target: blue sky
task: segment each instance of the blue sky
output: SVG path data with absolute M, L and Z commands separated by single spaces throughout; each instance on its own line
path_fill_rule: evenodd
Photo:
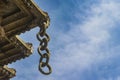
M 49 47 L 51 52 L 51 56 L 50 63 L 52 65 L 53 71 L 51 75 L 47 76 L 45 76 L 38 72 L 38 67 L 39 55 L 38 55 L 36 50 L 39 43 L 35 37 L 35 35 L 39 30 L 40 29 L 36 28 L 30 31 L 20 35 L 22 39 L 23 39 L 27 42 L 32 42 L 34 46 L 34 53 L 30 57 L 25 59 L 9 65 L 11 67 L 16 68 L 17 72 L 17 76 L 11 80 L 120 80 L 120 36 L 119 38 L 120 30 L 120 26 L 119 28 L 120 22 L 120 1 L 118 0 L 35 0 L 35 2 L 39 5 L 41 9 L 48 12 L 51 19 L 51 24 L 48 30 L 46 31 L 50 34 L 51 38 L 51 42 L 49 43 Z

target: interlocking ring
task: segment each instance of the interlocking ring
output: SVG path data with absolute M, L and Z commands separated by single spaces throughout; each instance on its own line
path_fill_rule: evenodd
M 40 44 L 41 48 L 41 50 L 45 50 L 47 48 L 48 44 L 48 42 L 46 38 L 43 38 Z
M 46 27 L 43 26 L 43 28 L 42 26 L 39 32 L 41 37 L 43 37 L 46 33 Z
M 45 37 L 49 42 L 50 40 L 50 38 L 47 33 L 46 35 L 45 33 L 44 37 L 41 37 L 39 32 L 38 34 L 37 32 L 36 38 L 37 36 L 38 42 L 39 40 L 41 43 L 42 39 L 43 38 Z
M 43 71 L 43 67 L 41 66 L 45 63 L 40 63 L 39 66 L 39 71 L 44 74 L 47 75 L 49 75 L 52 71 L 52 69 L 50 65 L 48 63 L 46 67 L 48 68 L 48 72 Z
M 39 46 L 37 50 L 40 56 L 44 55 L 41 53 L 41 46 Z M 50 55 L 49 49 L 47 48 L 46 47 L 45 52 Z
M 47 63 L 48 65 L 50 55 L 46 53 L 45 54 L 44 53 L 40 59 L 40 63 L 41 61 L 43 63 L 42 66 L 43 67 L 47 66 Z M 45 62 L 43 62 L 44 57 L 46 59 Z

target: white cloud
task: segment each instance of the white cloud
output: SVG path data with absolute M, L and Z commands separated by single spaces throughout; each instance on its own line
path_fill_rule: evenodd
M 65 33 L 60 33 L 60 35 L 58 36 L 60 43 L 58 44 L 62 44 L 63 47 L 58 49 L 59 50 L 55 50 L 56 55 L 54 59 L 53 67 L 55 71 L 54 74 L 55 74 L 60 77 L 62 75 L 68 74 L 71 72 L 75 71 L 80 73 L 85 70 L 93 67 L 93 65 L 103 62 L 108 59 L 112 57 L 116 57 L 113 55 L 117 55 L 112 52 L 113 51 L 115 51 L 115 47 L 114 45 L 113 50 L 109 50 L 111 49 L 111 47 L 109 47 L 109 39 L 110 41 L 112 37 L 111 34 L 111 30 L 118 26 L 116 25 L 116 21 L 119 21 L 120 19 L 120 10 L 119 12 L 120 3 L 117 3 L 113 1 L 104 1 L 97 5 L 92 5 L 90 10 L 90 16 L 86 17 L 85 18 L 82 24 L 73 24 L 71 21 L 71 29 Z M 78 11 L 77 14 L 79 13 Z M 87 13 L 88 14 L 89 16 L 89 13 Z M 76 15 L 79 16 L 81 15 Z M 77 19 L 80 20 L 82 19 Z M 118 47 L 117 45 L 116 47 Z M 103 49 L 104 48 L 106 49 Z
M 120 76 L 119 76 L 115 78 L 114 78 L 102 79 L 100 80 L 120 80 Z

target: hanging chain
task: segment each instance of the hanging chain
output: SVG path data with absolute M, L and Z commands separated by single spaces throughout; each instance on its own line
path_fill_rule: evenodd
M 50 42 L 50 37 L 49 36 L 46 32 L 46 28 L 47 29 L 49 25 L 47 21 L 46 23 L 44 20 L 43 24 L 40 25 L 40 30 L 37 34 L 36 36 L 39 42 L 40 42 L 39 46 L 37 50 L 40 56 L 39 67 L 39 71 L 44 74 L 47 75 L 49 75 L 52 71 L 50 64 L 49 66 L 50 53 L 48 48 L 47 48 L 49 40 Z M 45 71 L 44 68 L 48 68 L 48 71 Z

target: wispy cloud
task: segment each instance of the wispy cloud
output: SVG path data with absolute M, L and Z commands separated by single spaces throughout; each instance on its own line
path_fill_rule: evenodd
M 89 16 L 85 17 L 83 18 L 85 18 L 83 22 L 79 24 L 75 24 L 71 22 L 70 23 L 71 29 L 65 33 L 60 33 L 59 38 L 58 36 L 58 41 L 60 41 L 59 45 L 60 44 L 62 44 L 62 47 L 54 51 L 57 53 L 53 61 L 54 61 L 53 65 L 54 67 L 53 69 L 55 70 L 54 75 L 55 73 L 58 78 L 56 79 L 58 79 L 62 76 L 66 75 L 70 75 L 73 73 L 79 76 L 77 80 L 83 79 L 80 77 L 84 76 L 81 74 L 86 70 L 91 69 L 95 70 L 92 68 L 102 63 L 103 64 L 104 64 L 104 60 L 106 61 L 119 55 L 119 53 L 114 54 L 114 52 L 118 46 L 114 46 L 110 45 L 110 42 L 113 36 L 111 35 L 112 33 L 112 29 L 113 29 L 120 26 L 116 25 L 117 23 L 120 19 L 120 10 L 119 12 L 120 3 L 117 3 L 113 1 L 102 1 L 102 2 L 96 5 L 91 5 L 89 10 L 87 14 Z M 78 15 L 79 13 L 81 13 L 76 11 L 79 22 L 80 21 L 82 20 L 78 17 L 82 15 Z M 72 76 L 70 76 L 68 77 L 72 78 L 76 78 Z M 63 77 L 62 80 L 65 80 L 65 77 Z

